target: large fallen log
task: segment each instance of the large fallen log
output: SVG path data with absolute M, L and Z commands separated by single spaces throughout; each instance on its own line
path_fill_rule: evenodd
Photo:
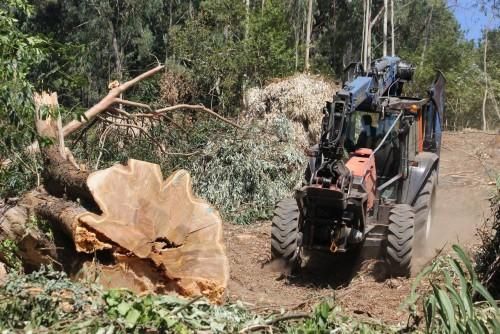
M 118 165 L 90 174 L 87 184 L 102 213 L 98 214 L 88 211 L 75 202 L 53 196 L 43 192 L 30 192 L 23 201 L 30 203 L 31 209 L 36 216 L 48 220 L 57 230 L 62 231 L 73 240 L 76 250 L 81 253 L 94 254 L 99 251 L 107 251 L 112 256 L 113 264 L 98 266 L 98 281 L 107 287 L 132 289 L 137 292 L 163 292 L 174 291 L 186 296 L 204 295 L 214 302 L 222 302 L 229 275 L 229 267 L 222 238 L 222 222 L 219 214 L 210 205 L 194 196 L 191 189 L 191 182 L 189 174 L 182 170 L 176 172 L 164 181 L 158 165 L 130 159 L 127 165 Z M 19 219 L 21 225 L 26 225 L 27 215 Z
M 44 184 L 49 192 L 32 192 L 24 201 L 30 203 L 30 212 L 50 222 L 54 229 L 64 232 L 73 242 L 77 252 L 98 255 L 105 251 L 106 264 L 97 264 L 97 278 L 105 286 L 117 288 L 125 287 L 140 292 L 162 292 L 174 291 L 186 296 L 203 295 L 215 302 L 222 302 L 229 275 L 229 268 L 222 238 L 222 221 L 217 211 L 207 203 L 193 195 L 189 173 L 182 170 L 176 172 L 164 181 L 159 165 L 131 159 L 126 165 L 118 165 L 89 174 L 78 169 L 78 164 L 69 160 L 70 153 L 64 146 L 61 126 L 56 130 L 56 122 L 49 117 L 44 119 L 37 113 L 37 129 L 39 134 L 52 139 L 52 144 L 42 148 L 41 152 L 44 157 Z M 54 96 L 42 95 L 34 99 L 42 104 L 56 105 Z M 82 199 L 93 204 L 84 208 L 80 203 Z

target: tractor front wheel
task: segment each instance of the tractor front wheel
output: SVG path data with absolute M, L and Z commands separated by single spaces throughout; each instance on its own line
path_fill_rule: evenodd
M 288 198 L 281 201 L 276 205 L 272 222 L 271 237 L 271 253 L 272 259 L 281 259 L 283 260 L 294 269 L 298 264 L 298 245 L 297 241 L 298 237 L 298 232 L 299 210 L 295 199 Z
M 419 194 L 413 206 L 415 210 L 415 225 L 417 241 L 422 249 L 423 253 L 425 253 L 428 241 L 431 233 L 433 213 L 433 207 L 434 205 L 437 176 L 435 170 L 429 177 Z
M 414 233 L 414 227 L 415 213 L 412 206 L 405 204 L 398 204 L 390 211 L 388 230 L 386 254 L 386 263 L 389 275 L 393 277 L 398 276 L 409 277 L 411 270 L 411 262 L 413 253 Z

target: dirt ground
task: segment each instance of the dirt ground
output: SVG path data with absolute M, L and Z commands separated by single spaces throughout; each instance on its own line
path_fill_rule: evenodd
M 229 284 L 229 297 L 231 301 L 241 300 L 251 309 L 262 312 L 281 309 L 290 310 L 307 309 L 323 298 L 333 299 L 345 309 L 353 314 L 382 320 L 394 324 L 406 322 L 408 315 L 401 305 L 410 291 L 412 279 L 401 279 L 379 280 L 379 263 L 373 260 L 364 263 L 354 270 L 345 260 L 335 261 L 323 259 L 304 268 L 300 274 L 294 277 L 285 277 L 276 264 L 268 264 L 270 257 L 270 222 L 262 222 L 247 226 L 225 224 L 225 238 L 230 261 L 231 277 Z M 488 213 L 488 199 L 494 189 L 495 172 L 500 171 L 500 135 L 468 131 L 464 132 L 446 132 L 443 137 L 439 178 L 431 244 L 433 249 L 430 253 L 434 254 L 442 248 L 447 249 L 453 242 L 471 246 L 477 239 L 475 232 Z M 432 256 L 418 260 L 419 267 L 431 260 Z

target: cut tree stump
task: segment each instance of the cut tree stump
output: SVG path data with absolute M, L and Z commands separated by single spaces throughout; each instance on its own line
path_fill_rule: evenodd
M 81 225 L 97 233 L 97 237 L 107 241 L 112 245 L 117 245 L 113 253 L 118 266 L 113 269 L 107 268 L 107 277 L 110 270 L 123 271 L 127 268 L 144 267 L 144 262 L 154 266 L 156 270 L 152 274 L 143 269 L 135 270 L 134 275 L 146 277 L 140 285 L 151 286 L 151 282 L 158 281 L 158 272 L 163 279 L 163 284 L 159 289 L 173 289 L 183 295 L 190 296 L 202 294 L 214 301 L 221 303 L 229 276 L 229 267 L 222 238 L 222 222 L 219 214 L 213 207 L 193 195 L 189 173 L 182 170 L 175 172 L 164 182 L 159 165 L 136 160 L 129 160 L 127 166 L 117 165 L 91 174 L 87 182 L 90 190 L 103 214 L 82 213 L 78 218 Z M 130 281 L 141 280 L 137 276 Z

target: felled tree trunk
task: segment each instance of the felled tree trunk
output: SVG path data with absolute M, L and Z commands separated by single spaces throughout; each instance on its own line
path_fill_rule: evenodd
M 15 205 L 8 208 L 0 215 L 0 243 L 2 247 L 0 254 L 0 262 L 4 262 L 9 267 L 14 267 L 16 263 L 12 263 L 21 260 L 23 266 L 26 271 L 30 271 L 37 268 L 41 265 L 57 262 L 57 258 L 56 247 L 53 240 L 52 240 L 36 226 L 34 222 L 30 223 L 30 209 L 33 203 L 28 199 L 30 195 L 27 195 Z
M 83 201 L 83 203 L 95 207 L 95 203 L 86 184 L 89 173 L 81 169 L 74 160 L 70 151 L 64 147 L 64 137 L 60 116 L 56 122 L 52 117 L 43 117 L 40 111 L 44 108 L 48 108 L 52 110 L 52 114 L 57 114 L 58 102 L 56 93 L 50 94 L 43 92 L 40 94 L 35 94 L 34 97 L 36 112 L 36 118 L 35 123 L 38 135 L 48 139 L 54 142 L 50 145 L 41 146 L 41 151 L 44 169 L 42 174 L 44 187 L 50 194 L 60 197 L 64 196 L 70 199 Z
M 103 251 L 108 253 L 105 265 L 98 264 L 97 276 L 100 283 L 108 287 L 119 288 L 129 288 L 137 292 L 163 292 L 174 291 L 186 296 L 203 295 L 215 302 L 222 302 L 229 275 L 229 268 L 222 237 L 222 223 L 219 213 L 208 204 L 192 195 L 190 175 L 185 171 L 177 171 L 164 181 L 159 165 L 131 159 L 126 165 L 118 165 L 89 174 L 79 169 L 78 164 L 68 158 L 73 155 L 64 147 L 63 130 L 59 120 L 58 130 L 53 120 L 40 117 L 41 104 L 55 106 L 57 102 L 55 95 L 42 94 L 36 97 L 37 104 L 37 129 L 39 134 L 52 139 L 53 144 L 40 149 L 44 160 L 43 182 L 48 193 L 41 192 L 31 195 L 31 206 L 33 214 L 50 222 L 54 230 L 63 231 L 72 241 L 77 252 L 92 255 Z M 83 207 L 82 202 L 90 205 Z
M 89 173 L 89 172 L 75 167 L 75 165 L 61 156 L 58 147 L 54 146 L 51 146 L 46 148 L 42 148 L 41 152 L 43 157 L 44 165 L 44 169 L 42 175 L 44 187 L 50 194 L 61 197 L 65 195 L 72 200 L 81 200 L 86 206 L 97 207 L 86 183 Z

